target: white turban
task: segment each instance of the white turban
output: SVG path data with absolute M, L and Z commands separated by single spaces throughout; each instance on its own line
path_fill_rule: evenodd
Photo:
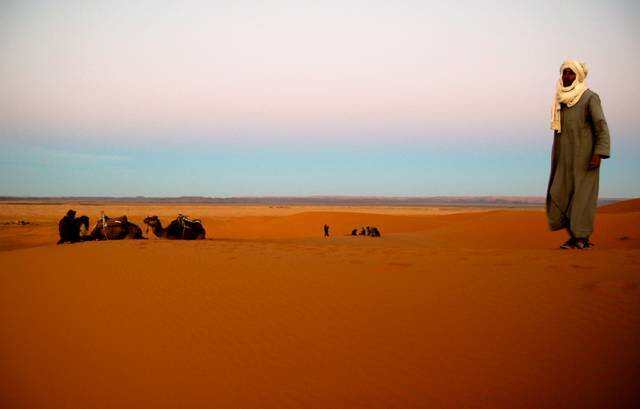
M 556 92 L 553 101 L 552 108 L 551 129 L 561 132 L 561 104 L 563 103 L 570 107 L 576 104 L 584 93 L 588 88 L 585 80 L 588 73 L 588 68 L 586 63 L 573 60 L 566 60 L 561 66 L 559 71 L 561 75 L 556 84 Z M 576 74 L 576 78 L 572 84 L 566 87 L 563 86 L 562 77 L 562 71 L 567 68 L 571 69 Z

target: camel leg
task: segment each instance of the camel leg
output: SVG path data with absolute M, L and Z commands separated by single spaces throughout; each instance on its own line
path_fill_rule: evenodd
M 128 239 L 136 240 L 137 239 L 143 239 L 142 230 L 129 230 L 125 238 Z

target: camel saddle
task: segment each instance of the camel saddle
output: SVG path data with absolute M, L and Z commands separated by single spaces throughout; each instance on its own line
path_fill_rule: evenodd
M 202 225 L 202 224 L 201 220 L 191 218 L 185 215 L 179 214 L 177 217 L 177 219 L 183 227 L 184 228 L 193 228 L 193 225 L 198 224 Z
M 118 217 L 113 218 L 105 215 L 104 220 L 100 220 L 99 224 L 100 222 L 101 224 L 105 223 L 107 227 L 111 227 L 115 226 L 124 225 L 128 224 L 128 220 L 126 215 L 125 215 Z

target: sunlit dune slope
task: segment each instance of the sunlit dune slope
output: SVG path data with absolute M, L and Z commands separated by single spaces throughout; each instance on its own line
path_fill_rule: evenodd
M 640 212 L 640 198 L 622 201 L 603 206 L 597 209 L 599 213 L 621 213 Z

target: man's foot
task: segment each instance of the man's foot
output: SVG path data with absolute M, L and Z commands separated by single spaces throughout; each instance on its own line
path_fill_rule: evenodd
M 577 241 L 575 238 L 571 237 L 564 243 L 560 245 L 560 248 L 563 249 L 571 249 L 576 248 Z
M 576 240 L 575 248 L 578 249 L 582 250 L 583 249 L 588 249 L 592 247 L 594 245 L 586 238 L 581 238 Z

